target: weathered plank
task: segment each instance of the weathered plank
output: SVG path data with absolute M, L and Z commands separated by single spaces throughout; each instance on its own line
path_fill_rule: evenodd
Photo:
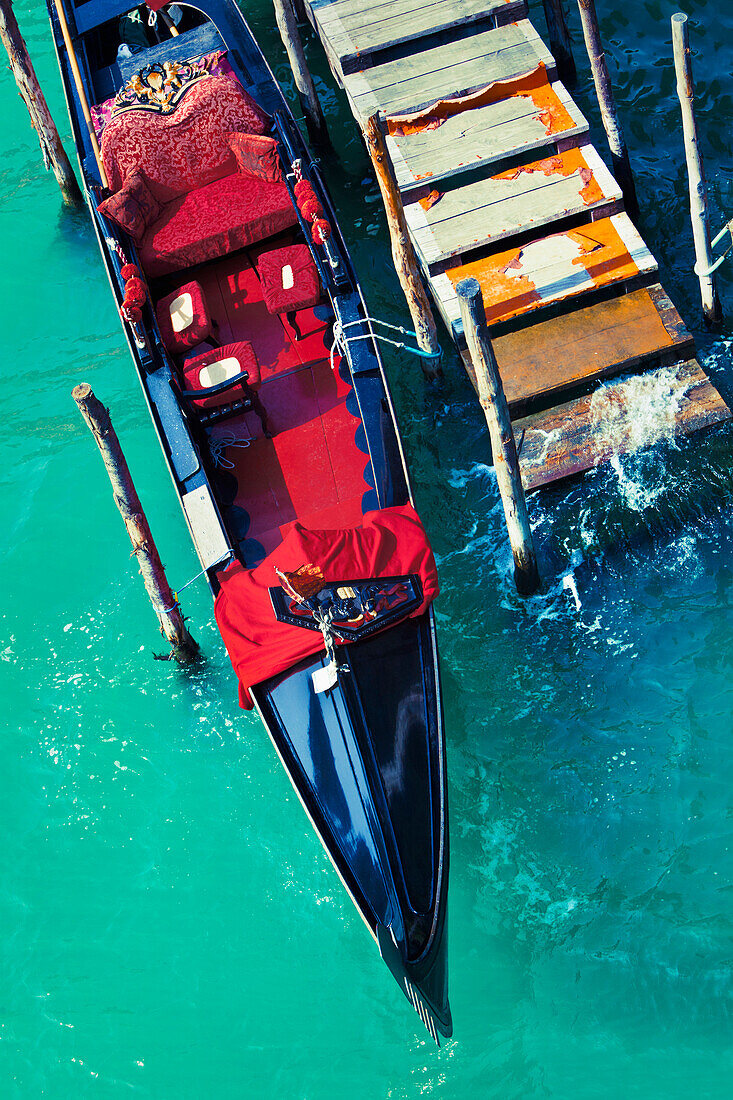
M 667 364 L 694 354 L 694 341 L 661 286 L 657 284 L 621 297 L 583 307 L 569 314 L 543 321 L 527 329 L 496 337 L 493 344 L 512 417 L 522 416 L 531 408 L 547 408 L 556 403 L 559 396 L 581 388 L 591 382 L 640 368 Z M 470 357 L 461 352 L 467 371 L 472 379 Z
M 462 334 L 459 305 L 455 287 L 462 278 L 476 278 L 481 286 L 489 326 L 535 311 L 564 300 L 575 299 L 607 286 L 623 282 L 630 290 L 633 281 L 658 271 L 656 261 L 626 214 L 622 213 L 542 238 L 522 247 L 516 247 L 460 265 L 447 268 L 444 273 L 432 277 L 431 286 L 443 317 L 459 340 Z
M 524 488 L 530 491 L 594 467 L 618 454 L 628 453 L 691 433 L 730 419 L 730 410 L 705 375 L 696 359 L 667 367 L 659 368 L 599 386 L 594 392 L 546 411 L 514 421 L 512 426 L 518 450 Z
M 588 132 L 588 123 L 562 83 L 532 80 L 533 74 L 524 80 L 528 90 L 523 90 L 519 81 L 515 92 L 508 97 L 481 107 L 468 108 L 447 118 L 437 126 L 405 133 L 391 126 L 396 132 L 388 134 L 387 142 L 400 187 L 407 202 L 417 188 L 459 175 L 464 172 L 541 149 L 557 152 L 559 147 L 566 148 Z
M 315 27 L 325 43 L 332 60 L 345 76 L 379 63 L 381 55 L 388 51 L 392 57 L 396 50 L 420 39 L 426 39 L 442 34 L 447 42 L 470 27 L 490 29 L 526 16 L 526 0 L 435 0 L 427 4 L 414 0 L 387 0 L 377 5 L 360 0 L 326 0 L 310 4 Z
M 343 83 L 355 117 L 363 125 L 368 117 L 376 112 L 389 115 L 419 110 L 446 96 L 460 96 L 475 91 L 493 81 L 512 78 L 533 71 L 540 62 L 544 63 L 551 81 L 557 74 L 554 59 L 528 20 L 520 20 L 516 23 L 475 34 L 470 37 L 420 50 L 407 57 L 377 65 L 362 72 L 343 76 Z
M 621 191 L 593 146 L 583 146 L 448 191 L 426 211 L 420 202 L 414 202 L 405 207 L 406 217 L 417 248 L 427 271 L 434 274 L 446 260 L 540 228 L 555 221 L 594 211 L 609 215 L 620 208 Z

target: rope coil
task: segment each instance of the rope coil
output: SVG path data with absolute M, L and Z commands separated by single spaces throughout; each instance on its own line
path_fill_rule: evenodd
M 231 470 L 235 468 L 235 463 L 225 457 L 224 453 L 228 448 L 233 447 L 241 449 L 245 449 L 249 447 L 253 441 L 251 437 L 237 437 L 233 431 L 228 431 L 223 434 L 209 440 L 209 448 L 211 456 L 216 466 L 224 469 Z

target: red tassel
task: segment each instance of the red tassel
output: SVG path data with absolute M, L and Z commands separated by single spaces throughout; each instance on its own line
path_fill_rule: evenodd
M 324 213 L 323 209 L 319 201 L 315 197 L 308 198 L 299 204 L 302 215 L 308 221 L 313 221 L 322 218 Z
M 294 192 L 296 199 L 299 203 L 308 197 L 316 197 L 315 192 L 309 180 L 301 179 L 294 185 Z
M 145 286 L 140 278 L 131 278 L 126 283 L 125 290 L 124 303 L 133 307 L 140 307 L 146 302 L 147 298 Z
M 131 263 L 127 263 L 121 267 L 121 275 L 124 281 L 134 278 L 140 278 L 140 272 L 137 266 Z
M 312 238 L 315 244 L 321 244 L 331 236 L 331 227 L 329 222 L 322 217 L 313 222 L 312 233 Z

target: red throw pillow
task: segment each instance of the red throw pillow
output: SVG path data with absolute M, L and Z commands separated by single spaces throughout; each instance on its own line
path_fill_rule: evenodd
M 154 223 L 160 215 L 162 207 L 153 194 L 142 170 L 138 168 L 127 176 L 121 188 L 114 194 L 100 203 L 96 209 L 122 228 L 138 243 L 142 240 L 148 227 Z
M 236 159 L 239 173 L 271 182 L 281 182 L 283 178 L 278 157 L 276 141 L 271 137 L 248 133 L 230 133 L 227 139 Z

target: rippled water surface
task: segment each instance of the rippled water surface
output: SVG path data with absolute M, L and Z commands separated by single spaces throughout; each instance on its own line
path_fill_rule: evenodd
M 443 591 L 438 607 L 446 706 L 452 823 L 450 961 L 455 1037 L 438 1052 L 393 984 L 320 847 L 258 722 L 237 709 L 234 680 L 201 582 L 187 590 L 184 605 L 207 659 L 194 673 L 152 661 L 158 635 L 95 449 L 69 395 L 83 379 L 110 405 L 174 586 L 198 569 L 128 358 L 86 215 L 64 213 L 9 74 L 3 68 L 0 208 L 2 335 L 2 702 L 7 721 L 0 745 L 0 1095 L 12 1097 L 283 1098 L 298 1100 L 401 1098 L 722 1098 L 730 1096 L 732 961 L 731 736 L 733 633 L 733 441 L 729 428 L 675 447 L 665 442 L 530 500 L 546 588 L 524 603 L 513 593 L 502 520 L 480 411 L 451 352 L 443 384 L 427 390 L 414 362 L 395 354 L 387 360 L 418 502 L 438 555 Z M 732 399 L 733 280 L 729 265 L 720 278 L 727 316 L 721 336 L 701 327 L 668 24 L 676 3 L 597 1 L 641 202 L 640 229 L 659 260 L 663 283 L 698 339 L 702 360 L 728 402 Z M 338 154 L 328 169 L 339 214 L 375 315 L 404 320 L 376 186 L 343 96 L 336 93 L 317 42 L 308 46 Z M 733 214 L 733 1 L 688 0 L 704 149 L 716 227 Z M 64 137 L 68 128 L 43 6 L 21 0 L 14 7 Z M 292 87 L 267 0 L 255 0 L 247 14 L 280 80 Z M 578 46 L 580 104 L 597 125 L 584 53 Z M 532 0 L 533 19 L 542 30 L 542 6 Z

